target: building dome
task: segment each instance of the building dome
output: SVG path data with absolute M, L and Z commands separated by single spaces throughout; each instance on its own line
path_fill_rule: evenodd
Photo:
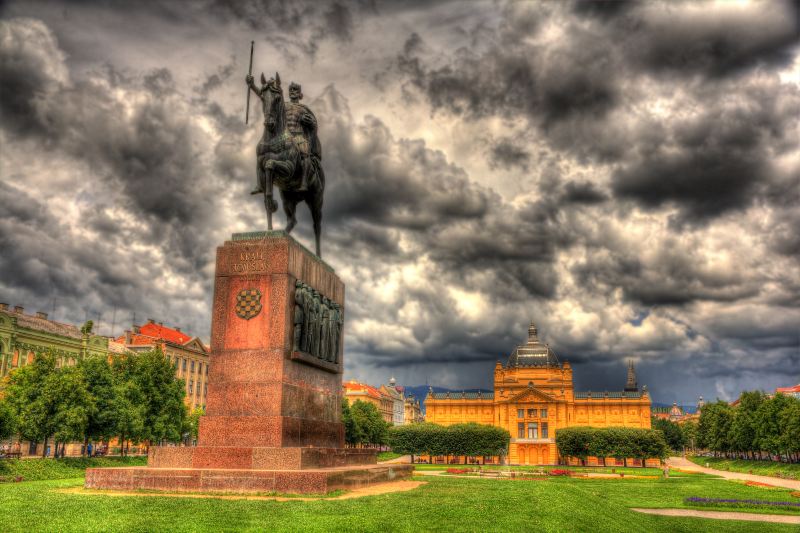
M 528 367 L 532 366 L 555 367 L 560 367 L 561 365 L 556 355 L 547 344 L 541 342 L 538 337 L 538 331 L 533 321 L 529 327 L 529 336 L 526 344 L 518 346 L 511 354 L 508 360 L 507 367 Z
M 396 385 L 396 381 L 394 377 L 392 376 L 389 381 L 389 385 L 393 386 Z

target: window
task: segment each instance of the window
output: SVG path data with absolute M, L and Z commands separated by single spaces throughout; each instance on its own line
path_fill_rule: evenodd
M 204 391 L 203 393 L 204 397 L 207 396 L 207 383 L 205 383 L 204 386 Z
M 523 422 L 519 422 L 518 425 L 518 438 L 524 438 L 525 436 L 525 431 L 524 424 Z
M 528 417 L 531 418 L 535 417 L 537 412 L 537 410 L 535 409 L 528 409 L 527 412 Z
M 548 425 L 547 421 L 542 423 L 541 432 L 541 438 L 546 439 L 548 438 Z
M 202 375 L 202 370 L 203 364 L 202 362 L 198 362 L 198 374 Z
M 534 422 L 529 422 L 527 426 L 527 433 L 528 431 L 527 438 L 530 439 L 538 439 L 538 424 Z
M 208 365 L 209 367 L 208 363 L 205 368 L 205 374 L 208 375 Z
M 192 360 L 190 366 L 190 372 L 194 373 L 195 371 L 195 362 L 196 361 Z
M 547 418 L 547 409 L 545 408 L 546 409 L 541 409 L 541 418 Z
M 524 409 L 518 409 L 517 412 L 517 418 L 524 418 Z
M 195 381 L 191 380 L 189 382 L 189 393 L 190 395 L 193 394 L 194 382 Z
M 187 361 L 188 360 L 184 359 L 182 361 L 182 371 L 185 372 L 187 368 Z

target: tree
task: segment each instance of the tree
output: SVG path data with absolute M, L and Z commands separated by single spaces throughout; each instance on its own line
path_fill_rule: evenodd
M 47 376 L 55 370 L 55 357 L 50 354 L 42 354 L 34 359 L 33 363 L 17 369 L 8 375 L 8 383 L 5 390 L 6 400 L 16 421 L 17 431 L 22 439 L 35 442 L 44 441 L 43 457 L 46 455 L 47 441 L 54 431 L 51 425 L 52 413 L 44 395 L 44 384 Z
M 92 400 L 88 413 L 86 429 L 83 439 L 84 443 L 83 450 L 87 453 L 89 440 L 101 441 L 109 439 L 113 436 L 118 434 L 117 430 L 119 413 L 116 408 L 119 404 L 116 397 L 116 391 L 112 367 L 104 356 L 93 356 L 84 358 L 77 366 L 82 370 L 86 385 L 87 391 Z
M 4 398 L 0 398 L 0 440 L 11 437 L 15 432 L 15 419 L 11 408 L 8 403 Z
M 187 414 L 187 409 L 184 403 L 184 381 L 176 379 L 173 366 L 164 356 L 161 350 L 157 349 L 126 358 L 130 367 L 128 374 L 138 389 L 143 402 L 143 429 L 142 440 L 152 443 L 159 443 L 163 441 L 177 442 L 181 440 Z
M 666 442 L 670 449 L 680 452 L 686 446 L 687 442 L 686 436 L 682 430 L 680 425 L 672 421 L 655 417 L 652 417 L 652 428 L 662 431 Z
M 364 440 L 365 436 L 362 430 L 355 422 L 352 416 L 350 405 L 347 399 L 343 397 L 342 402 L 342 421 L 345 431 L 345 441 L 347 444 L 354 445 Z
M 94 407 L 93 401 L 87 389 L 85 380 L 81 369 L 73 366 L 66 366 L 57 369 L 46 377 L 44 384 L 44 397 L 50 405 L 52 436 L 56 444 L 54 457 L 59 456 L 59 444 L 63 446 L 67 442 L 79 440 L 85 435 L 88 419 L 88 414 Z
M 364 401 L 356 400 L 350 407 L 351 416 L 354 423 L 357 428 L 356 433 L 360 438 L 357 444 L 374 445 L 382 445 L 387 443 L 388 433 L 388 423 L 383 418 L 375 405 Z
M 781 438 L 781 444 L 790 456 L 792 462 L 799 462 L 798 454 L 800 454 L 800 399 L 792 398 L 780 412 Z
M 586 460 L 590 455 L 589 448 L 592 437 L 592 432 L 594 428 L 584 427 L 570 427 L 557 430 L 556 435 L 556 444 L 560 455 L 566 458 L 571 457 L 580 459 L 581 463 L 585 465 Z
M 199 422 L 201 417 L 205 415 L 205 411 L 203 408 L 199 407 L 193 410 L 187 418 L 187 431 L 190 435 L 192 440 L 195 441 L 198 439 L 199 433 Z
M 706 447 L 716 453 L 728 453 L 731 448 L 730 434 L 730 430 L 734 415 L 732 407 L 726 402 L 722 401 L 719 401 L 705 405 L 700 414 L 698 433 L 700 442 L 702 446 Z
M 755 453 L 759 451 L 757 429 L 759 423 L 756 417 L 757 412 L 765 398 L 763 393 L 759 391 L 745 391 L 740 396 L 738 405 L 735 410 L 730 430 L 730 443 L 732 450 L 746 455 L 755 458 Z
M 771 455 L 779 456 L 783 453 L 787 452 L 786 444 L 783 437 L 783 429 L 781 412 L 790 405 L 793 399 L 781 394 L 776 394 L 774 397 L 767 399 L 761 403 L 756 413 L 756 418 L 758 421 L 756 432 L 757 436 L 757 441 L 761 449 L 767 452 Z

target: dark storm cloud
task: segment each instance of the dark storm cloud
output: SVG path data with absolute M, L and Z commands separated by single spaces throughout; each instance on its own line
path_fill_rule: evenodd
M 708 94 L 702 112 L 687 120 L 675 120 L 665 128 L 666 134 L 660 143 L 641 151 L 618 169 L 612 180 L 613 191 L 619 196 L 633 198 L 648 207 L 659 207 L 667 202 L 680 206 L 682 218 L 691 221 L 707 220 L 730 210 L 746 208 L 757 198 L 764 197 L 768 187 L 786 192 L 791 191 L 791 183 L 782 183 L 772 166 L 772 159 L 796 148 L 795 129 L 796 117 L 800 115 L 800 92 L 796 87 L 780 84 L 773 79 L 748 86 L 727 84 L 720 87 L 722 94 Z
M 643 3 L 623 17 L 614 19 L 611 28 L 614 33 L 627 36 L 623 39 L 626 55 L 641 67 L 651 71 L 682 75 L 700 74 L 715 77 L 725 76 L 762 65 L 785 65 L 791 63 L 793 56 L 792 49 L 797 46 L 800 29 L 799 3 L 786 0 L 759 2 L 743 6 L 706 3 L 686 3 L 673 9 L 662 8 L 656 4 Z
M 570 181 L 565 185 L 562 200 L 569 203 L 586 204 L 597 204 L 602 203 L 608 200 L 608 196 L 602 191 L 597 188 L 592 182 L 585 181 L 581 182 Z
M 58 6 L 63 17 L 52 16 L 52 4 L 18 3 L 8 11 L 47 20 L 3 19 L 0 40 L 1 139 L 0 220 L 0 299 L 35 306 L 56 296 L 73 323 L 84 318 L 84 308 L 110 317 L 114 307 L 190 327 L 194 334 L 208 335 L 213 248 L 234 229 L 263 227 L 261 199 L 248 197 L 258 125 L 256 105 L 244 127 L 241 76 L 248 59 L 234 42 L 263 38 L 305 82 L 306 99 L 319 119 L 326 181 L 322 253 L 347 283 L 347 373 L 374 381 L 391 369 L 408 384 L 442 380 L 455 387 L 490 385 L 492 364 L 524 340 L 530 318 L 562 358 L 576 363 L 576 387 L 617 390 L 625 378 L 624 358 L 638 358 L 641 378 L 662 401 L 736 393 L 744 387 L 785 385 L 785 368 L 797 368 L 798 273 L 791 259 L 798 249 L 797 87 L 785 70 L 797 53 L 786 43 L 793 6 L 784 4 L 601 3 L 454 3 L 444 4 L 251 1 L 144 5 L 112 11 L 105 5 Z M 311 243 L 307 209 L 301 206 L 296 238 Z M 98 20 L 112 20 L 113 33 L 89 31 Z M 131 28 L 109 17 L 148 22 Z
M 330 38 L 342 42 L 351 40 L 355 22 L 351 6 L 357 9 L 369 8 L 368 3 L 326 2 L 300 2 L 292 0 L 247 0 L 243 1 L 211 0 L 201 7 L 214 16 L 218 16 L 231 21 L 244 23 L 251 29 L 265 36 L 268 43 L 289 54 L 294 54 L 298 51 L 313 58 L 316 54 L 322 40 Z
M 516 167 L 523 171 L 527 171 L 531 156 L 530 152 L 512 138 L 505 137 L 496 140 L 491 146 L 489 152 L 489 164 L 491 169 L 500 168 L 510 169 Z

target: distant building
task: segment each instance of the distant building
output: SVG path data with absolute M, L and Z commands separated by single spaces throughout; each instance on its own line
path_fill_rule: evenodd
M 0 378 L 6 375 L 13 369 L 30 363 L 40 354 L 51 352 L 56 355 L 59 365 L 73 365 L 88 355 L 106 355 L 109 350 L 109 339 L 92 333 L 91 322 L 87 322 L 83 328 L 49 319 L 47 313 L 41 311 L 34 314 L 25 314 L 23 306 L 16 306 L 12 309 L 6 303 L 0 303 Z
M 392 418 L 391 423 L 396 426 L 403 425 L 405 416 L 405 400 L 402 388 L 397 386 L 395 378 L 391 377 L 388 384 L 381 385 L 380 392 L 390 398 L 392 402 Z
M 421 409 L 420 401 L 412 395 L 407 395 L 404 400 L 404 424 L 407 424 L 424 422 L 424 416 Z
M 397 385 L 395 378 L 391 377 L 387 384 L 376 387 L 353 380 L 343 383 L 344 396 L 350 405 L 359 400 L 375 405 L 385 421 L 393 425 L 402 425 L 424 421 L 419 400 L 410 395 L 406 397 L 404 387 Z
M 208 385 L 209 349 L 199 338 L 188 335 L 179 328 L 170 328 L 160 323 L 156 323 L 153 319 L 149 319 L 147 323 L 140 326 L 135 325 L 121 336 L 117 338 L 115 342 L 123 345 L 125 349 L 134 352 L 142 352 L 160 348 L 166 358 L 172 362 L 175 368 L 176 377 L 185 381 L 185 402 L 191 411 L 199 407 L 205 409 Z
M 681 406 L 679 406 L 675 401 L 671 407 L 653 407 L 651 410 L 653 417 L 679 423 L 686 423 L 684 422 L 699 420 L 700 412 L 705 404 L 702 396 L 700 396 L 698 400 L 697 409 L 695 413 L 689 413 Z
M 393 402 L 392 398 L 385 394 L 379 389 L 370 385 L 353 380 L 343 383 L 344 395 L 350 406 L 356 401 L 363 401 L 374 405 L 387 423 L 393 423 Z
M 555 441 L 557 429 L 573 426 L 593 426 L 598 427 L 619 426 L 639 428 L 651 428 L 651 401 L 646 388 L 638 389 L 633 365 L 629 363 L 625 391 L 574 391 L 571 364 L 560 360 L 549 346 L 539 340 L 536 326 L 531 323 L 527 342 L 514 349 L 504 364 L 498 361 L 494 370 L 494 392 L 458 392 L 434 393 L 431 389 L 425 401 L 426 421 L 446 425 L 470 422 L 493 425 L 507 429 L 512 436 L 507 459 L 514 464 L 556 464 L 559 459 Z M 436 461 L 445 458 L 431 458 Z
M 775 391 L 776 394 L 779 393 L 796 398 L 800 399 L 800 384 L 794 386 L 788 387 L 777 388 Z

